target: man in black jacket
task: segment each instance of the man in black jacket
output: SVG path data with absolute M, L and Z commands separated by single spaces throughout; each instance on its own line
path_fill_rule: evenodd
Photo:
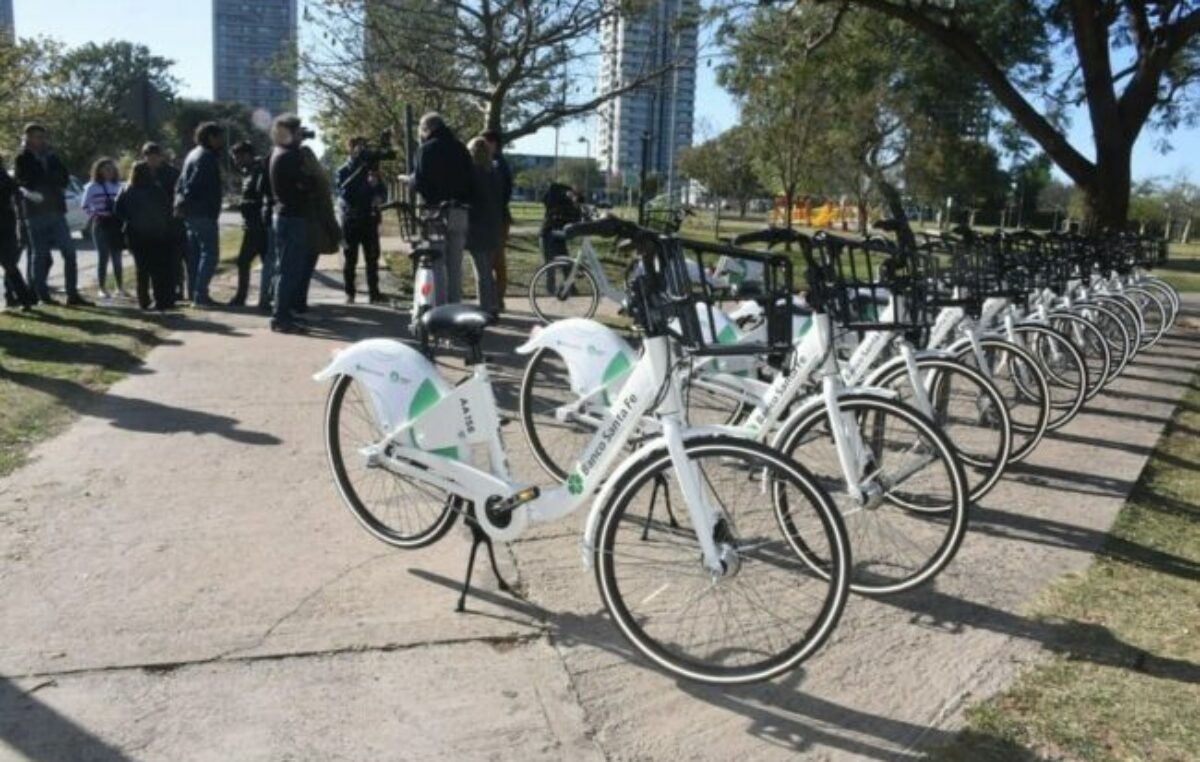
M 470 156 L 465 147 L 447 126 L 440 114 L 430 113 L 421 117 L 419 130 L 422 141 L 415 162 L 414 187 L 427 205 L 439 205 L 445 202 L 453 202 L 454 206 L 448 210 L 446 239 L 442 258 L 435 270 L 438 304 L 461 302 L 462 279 L 462 258 L 468 227 L 468 205 L 473 195 L 473 170 Z
M 350 158 L 337 170 L 337 191 L 344 235 L 344 286 L 347 303 L 354 303 L 356 294 L 356 273 L 359 248 L 363 250 L 370 303 L 374 304 L 384 300 L 380 291 L 378 268 L 381 251 L 379 232 L 380 218 L 379 206 L 387 202 L 387 189 L 378 176 L 378 165 L 373 166 L 364 156 L 368 141 L 359 135 L 349 141 Z
M 65 190 L 69 186 L 70 178 L 67 168 L 50 149 L 48 130 L 40 124 L 30 124 L 25 127 L 23 149 L 14 162 L 15 178 L 21 189 L 33 255 L 33 290 L 43 303 L 54 304 L 49 289 L 48 278 L 52 265 L 51 250 L 56 248 L 60 251 L 64 264 L 64 278 L 68 305 L 84 305 L 89 304 L 78 293 L 76 250 L 66 218 Z
M 184 219 L 188 236 L 188 277 L 191 301 L 195 307 L 208 307 L 214 305 L 207 292 L 219 258 L 219 236 L 218 221 L 223 197 L 220 167 L 220 154 L 224 145 L 224 129 L 214 122 L 207 122 L 198 126 L 195 132 L 195 146 L 186 158 L 175 191 L 175 213 Z
M 315 258 L 315 244 L 310 231 L 311 222 L 316 216 L 315 181 L 306 171 L 301 147 L 302 139 L 301 123 L 298 117 L 286 114 L 276 118 L 272 128 L 272 138 L 275 145 L 269 160 L 269 179 L 275 204 L 274 231 L 274 245 L 277 262 L 271 327 L 273 331 L 289 333 L 299 331 L 304 321 L 295 314 L 304 290 L 309 265 Z
M 182 219 L 172 214 L 175 190 L 180 174 L 178 169 L 170 163 L 166 154 L 159 144 L 149 141 L 142 147 L 142 157 L 149 166 L 156 185 L 162 190 L 170 220 L 170 230 L 168 244 L 172 282 L 175 286 L 177 300 L 185 297 L 187 245 L 187 231 Z
M 242 177 L 240 202 L 239 207 L 243 221 L 243 237 L 236 264 L 238 277 L 236 293 L 229 306 L 244 306 L 248 295 L 251 265 L 256 257 L 261 257 L 262 261 L 258 305 L 260 311 L 268 311 L 270 302 L 270 285 L 274 276 L 274 259 L 269 254 L 269 232 L 265 220 L 264 207 L 272 203 L 267 165 L 263 158 L 255 156 L 253 144 L 243 140 L 232 148 L 232 158 Z

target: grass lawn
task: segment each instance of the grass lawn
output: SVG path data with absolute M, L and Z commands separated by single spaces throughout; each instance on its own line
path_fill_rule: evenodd
M 1165 267 L 1155 269 L 1154 273 L 1170 283 L 1181 291 L 1200 292 L 1200 243 L 1171 244 L 1168 263 Z
M 154 319 L 142 319 L 134 309 L 105 308 L 73 309 L 43 306 L 30 313 L 0 312 L 0 478 L 22 465 L 32 446 L 64 428 L 73 417 L 73 411 L 140 364 L 147 351 L 161 341 L 165 331 Z
M 1194 376 L 1189 389 L 1092 567 L 1053 586 L 1034 605 L 1032 615 L 1059 628 L 1062 636 L 1050 661 L 1027 672 L 1002 694 L 968 710 L 968 725 L 953 745 L 932 751 L 931 758 L 945 762 L 1071 759 L 1105 762 L 1121 760 L 1180 761 L 1200 758 L 1200 435 L 1200 376 Z

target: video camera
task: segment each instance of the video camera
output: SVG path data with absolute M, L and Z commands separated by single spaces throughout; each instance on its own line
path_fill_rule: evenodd
M 397 159 L 399 155 L 393 144 L 393 131 L 389 129 L 381 132 L 377 146 L 372 146 L 369 142 L 364 146 L 359 156 L 359 160 L 371 167 L 377 167 L 382 161 L 391 161 Z

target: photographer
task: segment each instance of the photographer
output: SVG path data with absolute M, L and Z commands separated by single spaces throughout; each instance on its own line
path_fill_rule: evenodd
M 315 224 L 317 183 L 308 170 L 302 147 L 304 135 L 299 118 L 290 114 L 277 117 L 272 128 L 273 149 L 269 161 L 269 178 L 272 195 L 275 200 L 274 243 L 277 260 L 271 328 L 275 332 L 293 333 L 299 331 L 304 320 L 296 315 L 311 265 L 317 255 L 317 249 L 309 228 Z
M 202 308 L 214 306 L 208 292 L 210 280 L 214 274 L 219 256 L 219 235 L 218 220 L 222 203 L 222 188 L 220 168 L 220 152 L 224 146 L 224 129 L 214 122 L 205 122 L 195 130 L 195 146 L 187 156 L 176 188 L 175 199 L 176 214 L 184 218 L 188 236 L 188 283 L 193 306 Z
M 394 155 L 388 148 L 390 141 L 386 132 L 381 151 L 370 150 L 366 138 L 359 136 L 351 138 L 348 145 L 350 157 L 337 171 L 337 192 L 344 236 L 344 285 L 347 304 L 354 304 L 356 293 L 355 282 L 359 248 L 363 250 L 370 303 L 375 304 L 384 301 L 379 286 L 378 268 L 381 251 L 379 234 L 380 216 L 378 207 L 387 201 L 387 189 L 379 176 L 379 161 Z
M 270 235 L 264 211 L 272 202 L 267 166 L 263 158 L 255 156 L 253 145 L 247 141 L 242 141 L 234 146 L 231 152 L 234 164 L 242 177 L 239 208 L 243 222 L 243 238 L 236 263 L 237 271 L 237 290 L 229 306 L 240 307 L 245 305 L 249 291 L 251 267 L 256 257 L 261 257 L 262 266 L 259 284 L 258 309 L 263 312 L 269 309 L 271 288 L 275 266 L 274 258 L 269 254 Z
M 21 189 L 33 255 L 33 288 L 38 298 L 45 304 L 56 304 L 49 291 L 48 278 L 52 265 L 51 250 L 58 247 L 64 263 L 64 274 L 68 305 L 84 306 L 90 304 L 78 294 L 76 249 L 66 218 L 65 191 L 70 181 L 68 170 L 50 148 L 49 134 L 45 127 L 31 123 L 24 128 L 24 148 L 15 160 L 15 178 Z

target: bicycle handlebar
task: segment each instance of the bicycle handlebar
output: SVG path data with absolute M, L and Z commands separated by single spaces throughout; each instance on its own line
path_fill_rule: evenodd
M 762 230 L 739 234 L 732 239 L 733 245 L 739 246 L 754 243 L 764 243 L 771 247 L 782 244 L 798 243 L 809 238 L 798 231 L 775 227 L 770 227 Z
M 573 223 L 566 226 L 562 232 L 565 239 L 570 240 L 581 237 L 620 238 L 639 240 L 647 238 L 657 238 L 658 234 L 629 221 L 610 215 L 596 219 Z

